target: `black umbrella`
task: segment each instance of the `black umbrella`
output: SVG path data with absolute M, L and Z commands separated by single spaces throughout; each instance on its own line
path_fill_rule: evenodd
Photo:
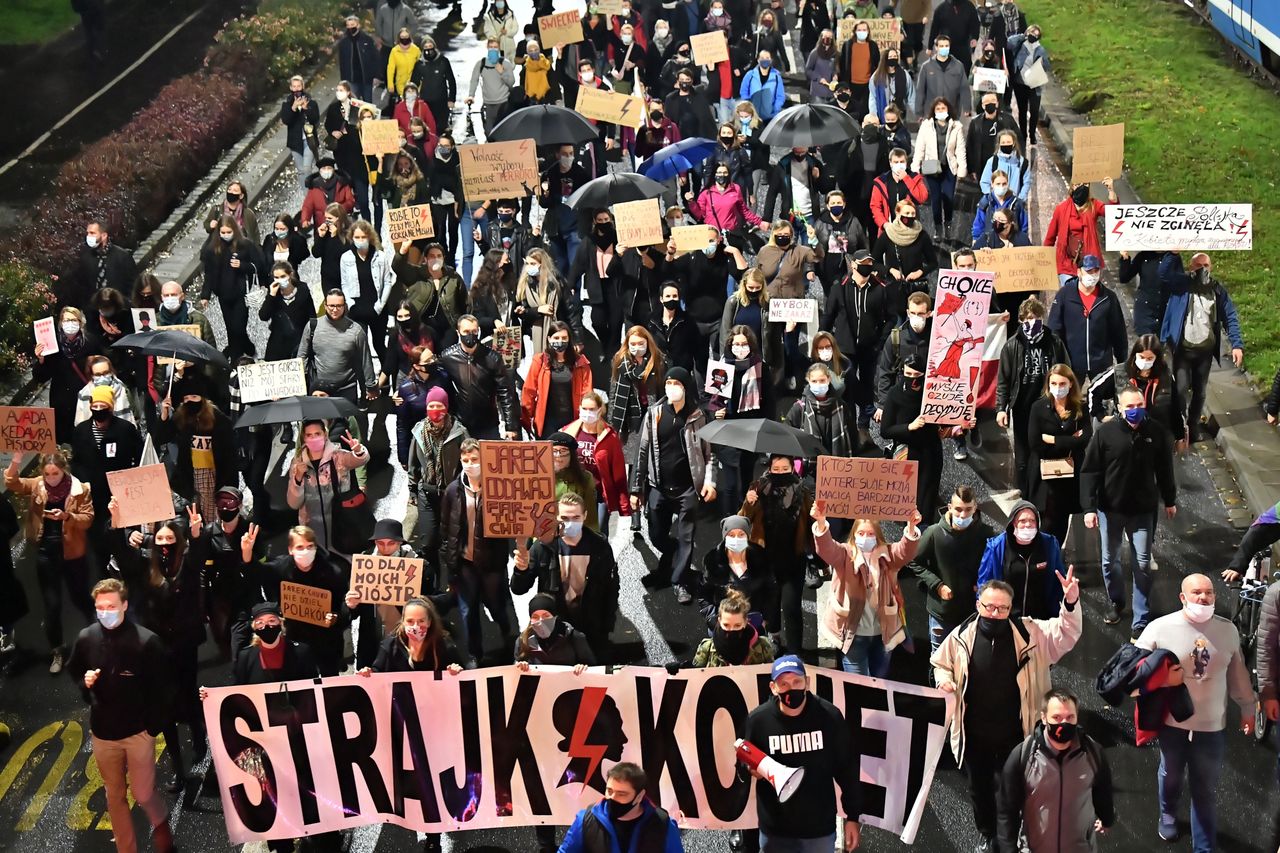
M 356 414 L 358 409 L 353 402 L 341 397 L 290 396 L 278 400 L 251 405 L 236 422 L 236 428 L 243 428 L 260 425 L 290 423 L 320 419 L 324 420 L 343 419 Z
M 490 142 L 532 139 L 539 145 L 556 144 L 578 144 L 597 138 L 599 132 L 587 120 L 574 110 L 552 105 L 534 105 L 517 109 L 497 124 L 487 138 Z
M 215 347 L 199 338 L 181 331 L 159 329 L 134 333 L 123 337 L 111 345 L 115 348 L 128 348 L 145 355 L 173 358 L 195 363 L 207 363 L 222 367 L 230 367 L 227 358 Z
M 848 141 L 859 136 L 860 127 L 853 117 L 839 108 L 826 105 L 803 104 L 783 110 L 774 117 L 760 135 L 759 140 L 765 144 L 781 147 L 808 147 Z
M 826 454 L 826 450 L 819 439 L 781 422 L 764 419 L 726 419 L 714 421 L 698 430 L 697 436 L 711 444 L 764 454 L 780 454 L 795 458 L 810 458 Z
M 604 208 L 617 203 L 658 198 L 665 192 L 666 187 L 656 181 L 633 172 L 618 172 L 591 180 L 574 192 L 565 202 L 571 208 Z

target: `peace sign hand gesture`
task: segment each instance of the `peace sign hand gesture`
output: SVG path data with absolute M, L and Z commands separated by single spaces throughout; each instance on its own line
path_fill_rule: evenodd
M 241 539 L 241 548 L 242 558 L 244 562 L 250 562 L 260 529 L 257 524 L 250 523 L 246 531 Z
M 199 538 L 201 534 L 203 523 L 198 507 L 194 504 L 187 506 L 187 513 L 189 521 L 190 536 L 193 539 Z
M 341 438 L 342 442 L 346 445 L 351 452 L 359 456 L 364 454 L 364 448 L 360 441 L 353 437 L 349 431 L 345 431 Z
M 1074 565 L 1069 565 L 1065 576 L 1060 572 L 1056 573 L 1063 590 L 1064 601 L 1069 605 L 1075 605 L 1079 600 L 1079 581 L 1074 572 Z

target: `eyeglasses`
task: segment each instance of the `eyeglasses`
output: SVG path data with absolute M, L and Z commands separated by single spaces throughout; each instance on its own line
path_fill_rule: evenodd
M 553 452 L 553 457 L 567 457 L 571 455 L 571 450 L 564 448 L 554 448 L 552 452 Z
M 979 606 L 988 616 L 1006 615 L 1010 613 L 1012 609 L 1010 605 L 999 605 L 989 604 L 979 601 Z

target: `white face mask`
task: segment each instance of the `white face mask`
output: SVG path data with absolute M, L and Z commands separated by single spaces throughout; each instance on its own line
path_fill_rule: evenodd
M 580 75 L 582 82 L 591 83 L 594 79 L 594 72 L 589 70 L 587 71 L 583 71 Z
M 430 262 L 429 266 L 432 271 L 440 271 L 443 267 L 443 261 L 439 260 L 435 260 Z
M 628 34 L 622 34 L 620 37 L 621 43 L 625 46 L 631 45 L 633 40 L 633 36 Z
M 1015 528 L 1014 533 L 1014 537 L 1019 543 L 1024 545 L 1029 544 L 1035 539 L 1038 533 L 1038 529 L 1034 528 Z
M 909 315 L 908 317 L 910 328 L 917 333 L 923 332 L 928 318 L 916 315 Z
M 468 480 L 473 485 L 478 485 L 481 468 L 480 464 L 463 464 L 462 468 Z
M 736 345 L 732 347 L 732 352 L 735 357 L 740 360 L 746 359 L 750 353 L 750 347 L 746 345 Z
M 540 274 L 540 264 L 534 263 L 526 264 L 525 269 L 526 275 L 531 278 L 537 278 Z
M 322 169 L 319 173 L 323 181 L 327 181 L 333 178 L 334 173 L 334 169 Z
M 628 348 L 629 354 L 636 357 L 645 355 L 647 352 L 647 343 L 642 343 L 640 344 L 631 344 Z
M 87 246 L 91 248 L 97 248 L 99 241 L 98 235 L 86 235 L 85 240 Z
M 817 353 L 820 360 L 824 362 L 831 362 L 834 356 L 833 350 L 830 348 L 820 348 Z
M 79 334 L 81 327 L 81 323 L 74 321 L 66 321 L 61 323 L 61 328 L 64 334 L 69 337 L 73 337 Z
M 350 98 L 350 93 L 344 90 L 337 90 L 335 94 L 338 101 L 341 102 L 345 102 Z
M 891 164 L 891 171 L 893 175 L 899 177 L 905 174 L 907 167 L 905 162 L 897 162 Z
M 949 113 L 946 111 L 936 111 L 935 114 L 935 119 L 938 121 L 947 121 L 949 117 Z
M 992 187 L 994 195 L 998 198 L 1004 198 L 1008 191 L 1008 184 L 993 184 Z
M 685 396 L 685 390 L 683 385 L 672 384 L 665 386 L 667 399 L 671 402 L 680 402 L 684 400 Z
M 858 550 L 865 554 L 874 550 L 877 544 L 876 536 L 872 535 L 855 535 L 855 544 Z
M 1070 394 L 1070 386 L 1053 386 L 1049 389 L 1051 394 L 1054 398 L 1059 400 L 1064 399 Z
M 358 250 L 363 251 L 369 249 L 369 240 L 362 238 L 355 238 L 353 241 L 353 246 Z
M 1087 290 L 1093 290 L 1099 283 L 1100 279 L 1100 275 L 1095 273 L 1089 273 L 1081 272 L 1079 276 L 1079 283 L 1081 288 Z
M 728 551 L 735 553 L 741 553 L 745 551 L 749 544 L 748 538 L 744 536 L 725 537 L 725 546 Z
M 1155 358 L 1144 358 L 1140 356 L 1135 357 L 1135 366 L 1140 370 L 1144 371 L 1152 369 L 1155 363 Z
M 1185 602 L 1183 606 L 1183 611 L 1188 620 L 1196 624 L 1202 624 L 1210 620 L 1214 614 L 1214 605 L 1189 602 Z
M 599 411 L 596 409 L 587 409 L 579 408 L 579 419 L 585 424 L 594 424 L 598 421 L 599 415 Z
M 299 567 L 306 568 L 310 567 L 314 562 L 316 554 L 316 548 L 311 547 L 295 550 L 293 554 L 295 562 Z
M 161 298 L 162 305 L 165 310 L 171 312 L 177 311 L 181 304 L 181 297 L 177 296 L 169 296 Z

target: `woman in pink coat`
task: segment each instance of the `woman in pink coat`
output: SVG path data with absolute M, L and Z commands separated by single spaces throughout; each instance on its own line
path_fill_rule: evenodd
M 901 611 L 903 599 L 897 573 L 915 556 L 920 535 L 917 525 L 921 520 L 920 512 L 913 510 L 899 542 L 889 545 L 885 540 L 879 523 L 869 519 L 857 519 L 847 543 L 839 544 L 833 541 L 821 501 L 815 501 L 810 513 L 814 521 L 812 529 L 817 555 L 833 568 L 832 587 L 824 608 L 823 618 L 827 629 L 841 641 L 842 667 L 845 671 L 882 678 L 887 674 L 891 650 L 906 639 L 905 626 Z
M 744 232 L 746 223 L 758 228 L 768 228 L 767 224 L 747 205 L 740 187 L 730 179 L 730 167 L 723 163 L 716 166 L 712 184 L 703 190 L 696 199 L 691 192 L 684 194 L 691 212 L 698 221 L 712 226 L 721 232 Z

